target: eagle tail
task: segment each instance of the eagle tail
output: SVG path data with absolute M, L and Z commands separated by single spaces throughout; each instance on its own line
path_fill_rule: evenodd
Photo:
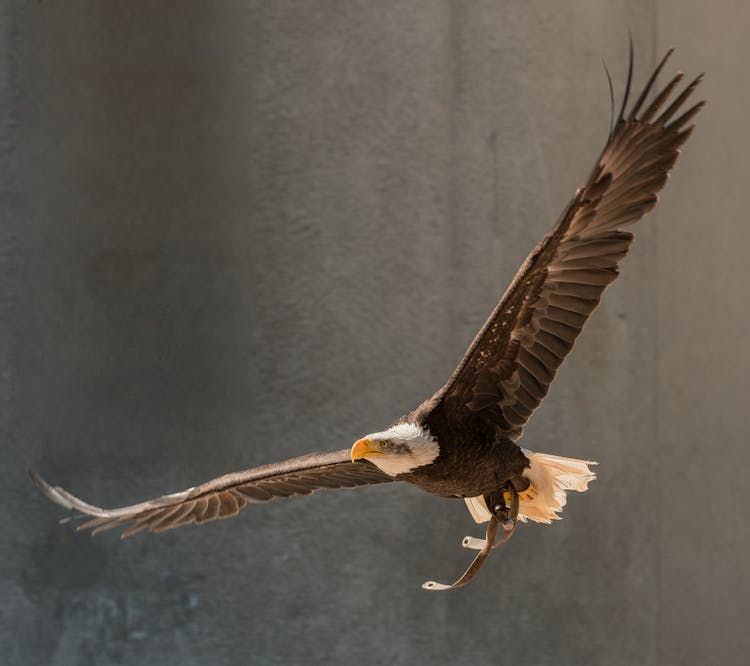
M 563 457 L 523 450 L 530 464 L 523 474 L 531 483 L 528 490 L 520 494 L 520 499 L 518 519 L 523 522 L 530 520 L 550 524 L 552 520 L 560 519 L 559 515 L 566 503 L 566 493 L 570 490 L 581 492 L 587 491 L 589 482 L 597 477 L 588 466 L 597 464 L 591 461 Z M 468 509 L 477 524 L 488 521 L 491 516 L 482 496 L 464 499 Z
M 523 475 L 531 481 L 530 490 L 520 495 L 519 521 L 530 520 L 549 524 L 553 520 L 561 519 L 559 515 L 566 503 L 566 493 L 570 490 L 581 492 L 587 491 L 589 482 L 595 479 L 596 475 L 588 466 L 598 464 L 591 461 L 563 457 L 524 450 L 524 453 L 529 460 L 530 466 Z

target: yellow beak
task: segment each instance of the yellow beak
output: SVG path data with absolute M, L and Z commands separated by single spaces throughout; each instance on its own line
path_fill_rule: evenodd
M 383 455 L 382 449 L 381 451 L 377 444 L 373 442 L 369 439 L 365 438 L 359 440 L 352 446 L 351 453 L 351 458 L 352 462 L 361 459 L 377 455 Z

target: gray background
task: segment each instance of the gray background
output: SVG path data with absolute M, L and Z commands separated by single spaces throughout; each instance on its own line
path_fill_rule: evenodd
M 748 448 L 747 261 L 750 163 L 747 131 L 750 6 L 745 2 L 395 2 L 161 2 L 19 3 L 2 8 L 2 294 L 2 470 L 0 534 L 0 664 L 745 664 L 750 646 L 750 533 L 747 508 Z M 452 579 L 470 558 L 458 545 L 463 534 L 479 533 L 462 506 L 401 486 L 332 493 L 247 509 L 229 521 L 121 542 L 111 533 L 91 539 L 55 522 L 62 513 L 35 494 L 23 472 L 29 466 L 99 505 L 125 503 L 189 486 L 221 473 L 318 450 L 344 448 L 361 434 L 381 429 L 443 383 L 528 251 L 547 230 L 590 167 L 607 133 L 610 101 L 600 59 L 607 58 L 620 93 L 627 63 L 627 29 L 634 33 L 638 86 L 668 45 L 680 47 L 670 68 L 709 72 L 701 93 L 710 100 L 656 211 L 638 229 L 639 241 L 523 440 L 532 449 L 600 460 L 599 479 L 586 495 L 572 497 L 560 524 L 524 526 L 469 589 L 439 596 L 418 589 L 425 578 Z

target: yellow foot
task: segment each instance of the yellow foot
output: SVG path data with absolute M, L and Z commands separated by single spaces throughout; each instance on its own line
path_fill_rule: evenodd
M 505 504 L 506 507 L 510 507 L 512 501 L 513 495 L 513 491 L 509 489 L 507 489 L 503 491 L 503 497 Z
M 524 501 L 529 502 L 534 500 L 538 495 L 538 493 L 535 488 L 533 484 L 530 484 L 526 490 L 518 493 L 520 501 Z

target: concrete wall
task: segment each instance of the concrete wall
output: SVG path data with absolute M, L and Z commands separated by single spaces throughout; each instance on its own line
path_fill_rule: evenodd
M 5 194 L 2 251 L 3 474 L 0 555 L 0 662 L 11 664 L 644 664 L 743 663 L 748 651 L 750 533 L 745 499 L 750 461 L 745 431 L 748 378 L 747 333 L 748 161 L 746 68 L 750 5 L 738 2 L 512 3 L 488 2 L 19 3 L 2 10 L 2 185 Z M 655 213 L 638 229 L 639 241 L 523 440 L 528 448 L 600 460 L 599 479 L 588 494 L 571 498 L 561 524 L 522 527 L 506 551 L 494 556 L 475 585 L 448 595 L 420 591 L 425 578 L 452 579 L 467 563 L 460 537 L 478 532 L 462 506 L 401 486 L 331 493 L 247 509 L 233 520 L 120 542 L 112 533 L 91 539 L 56 523 L 59 512 L 36 494 L 23 474 L 28 466 L 99 505 L 125 503 L 185 487 L 222 473 L 308 452 L 348 446 L 357 436 L 383 427 L 443 383 L 528 251 L 550 226 L 597 156 L 609 126 L 609 98 L 600 60 L 606 57 L 620 93 L 626 68 L 628 28 L 636 45 L 637 85 L 669 44 L 679 46 L 672 68 L 709 72 L 702 94 L 711 99 Z

